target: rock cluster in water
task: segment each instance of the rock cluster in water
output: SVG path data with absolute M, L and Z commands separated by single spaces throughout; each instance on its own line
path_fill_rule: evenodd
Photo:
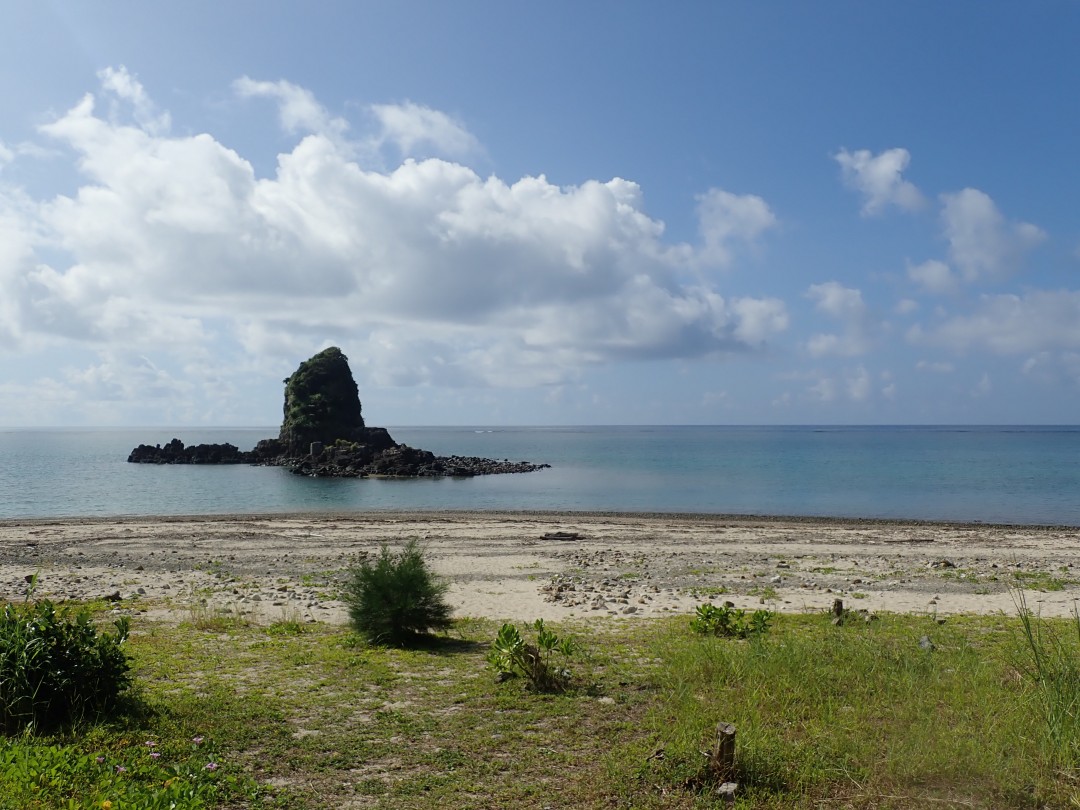
M 179 464 L 252 464 L 285 467 L 298 474 L 321 477 L 360 477 L 370 475 L 406 477 L 468 476 L 536 471 L 550 465 L 460 456 L 442 457 L 395 442 L 385 428 L 365 426 L 357 387 L 345 356 L 338 347 L 331 347 L 305 361 L 285 382 L 284 416 L 278 438 L 261 440 L 252 451 L 243 451 L 230 444 L 201 444 L 188 447 L 176 437 L 164 445 L 139 445 L 128 456 L 130 463 Z

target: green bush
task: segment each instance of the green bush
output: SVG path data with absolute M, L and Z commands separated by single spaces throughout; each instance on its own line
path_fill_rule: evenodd
M 85 608 L 73 612 L 66 608 L 57 609 L 48 599 L 37 602 L 5 605 L 0 613 L 0 728 L 7 735 L 26 729 L 46 730 L 108 711 L 131 682 L 127 657 L 121 646 L 128 634 L 128 621 L 125 617 L 114 622 L 116 634 L 99 633 Z
M 537 619 L 533 626 L 537 635 L 537 641 L 535 645 L 526 642 L 514 624 L 503 624 L 488 655 L 488 661 L 502 679 L 525 676 L 530 687 L 539 692 L 561 692 L 570 684 L 570 671 L 564 667 L 556 666 L 554 655 L 559 655 L 564 663 L 572 654 L 575 648 L 570 638 L 561 638 L 545 627 L 543 619 Z
M 763 634 L 768 630 L 773 614 L 766 610 L 757 610 L 748 619 L 745 611 L 736 609 L 729 605 L 717 607 L 709 602 L 697 607 L 695 615 L 690 624 L 692 630 L 697 633 L 721 637 L 745 639 L 753 635 Z
M 449 586 L 430 571 L 417 541 L 413 539 L 395 556 L 385 545 L 373 564 L 364 559 L 351 566 L 344 596 L 353 627 L 372 643 L 389 644 L 404 644 L 433 630 L 445 630 L 451 626 L 451 609 L 443 599 Z

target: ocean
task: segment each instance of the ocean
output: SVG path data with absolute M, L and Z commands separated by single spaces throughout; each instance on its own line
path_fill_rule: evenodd
M 0 429 L 0 515 L 1 519 L 97 516 L 395 510 L 529 510 L 659 512 L 875 518 L 1080 526 L 1080 426 L 858 426 L 852 427 L 588 426 L 584 427 L 389 427 L 395 440 L 443 455 L 454 454 L 550 463 L 552 468 L 527 474 L 432 480 L 312 479 L 293 475 L 281 469 L 244 466 L 162 466 L 126 464 L 127 453 L 139 443 L 158 444 L 177 436 L 187 444 L 228 442 L 248 450 L 260 439 L 276 435 L 277 428 Z

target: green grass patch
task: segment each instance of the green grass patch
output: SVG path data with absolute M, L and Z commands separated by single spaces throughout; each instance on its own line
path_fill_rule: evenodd
M 1047 572 L 1039 571 L 1015 571 L 1012 576 L 1018 587 L 1047 592 L 1056 592 L 1064 590 L 1067 586 L 1076 584 L 1075 580 L 1057 577 Z
M 651 621 L 561 623 L 550 630 L 574 637 L 573 688 L 549 693 L 522 690 L 521 680 L 500 682 L 487 661 L 500 624 L 478 619 L 463 620 L 414 648 L 374 646 L 346 628 L 309 623 L 295 633 L 284 622 L 230 625 L 224 630 L 137 622 L 126 643 L 135 689 L 121 712 L 93 724 L 51 735 L 0 737 L 0 809 L 123 808 L 446 808 L 536 807 L 569 808 L 721 808 L 703 756 L 722 720 L 736 725 L 737 808 L 1071 807 L 1080 801 L 1080 621 L 1042 620 L 1020 605 L 1015 616 L 954 617 L 942 625 L 928 617 L 882 614 L 878 621 L 832 625 L 828 614 L 773 616 L 769 630 L 744 640 L 694 633 L 689 614 Z

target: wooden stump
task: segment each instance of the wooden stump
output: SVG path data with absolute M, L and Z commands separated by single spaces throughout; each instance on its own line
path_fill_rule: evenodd
M 732 723 L 720 722 L 717 727 L 717 737 L 712 753 L 709 758 L 709 770 L 711 778 L 717 783 L 735 782 L 735 744 L 736 728 Z

